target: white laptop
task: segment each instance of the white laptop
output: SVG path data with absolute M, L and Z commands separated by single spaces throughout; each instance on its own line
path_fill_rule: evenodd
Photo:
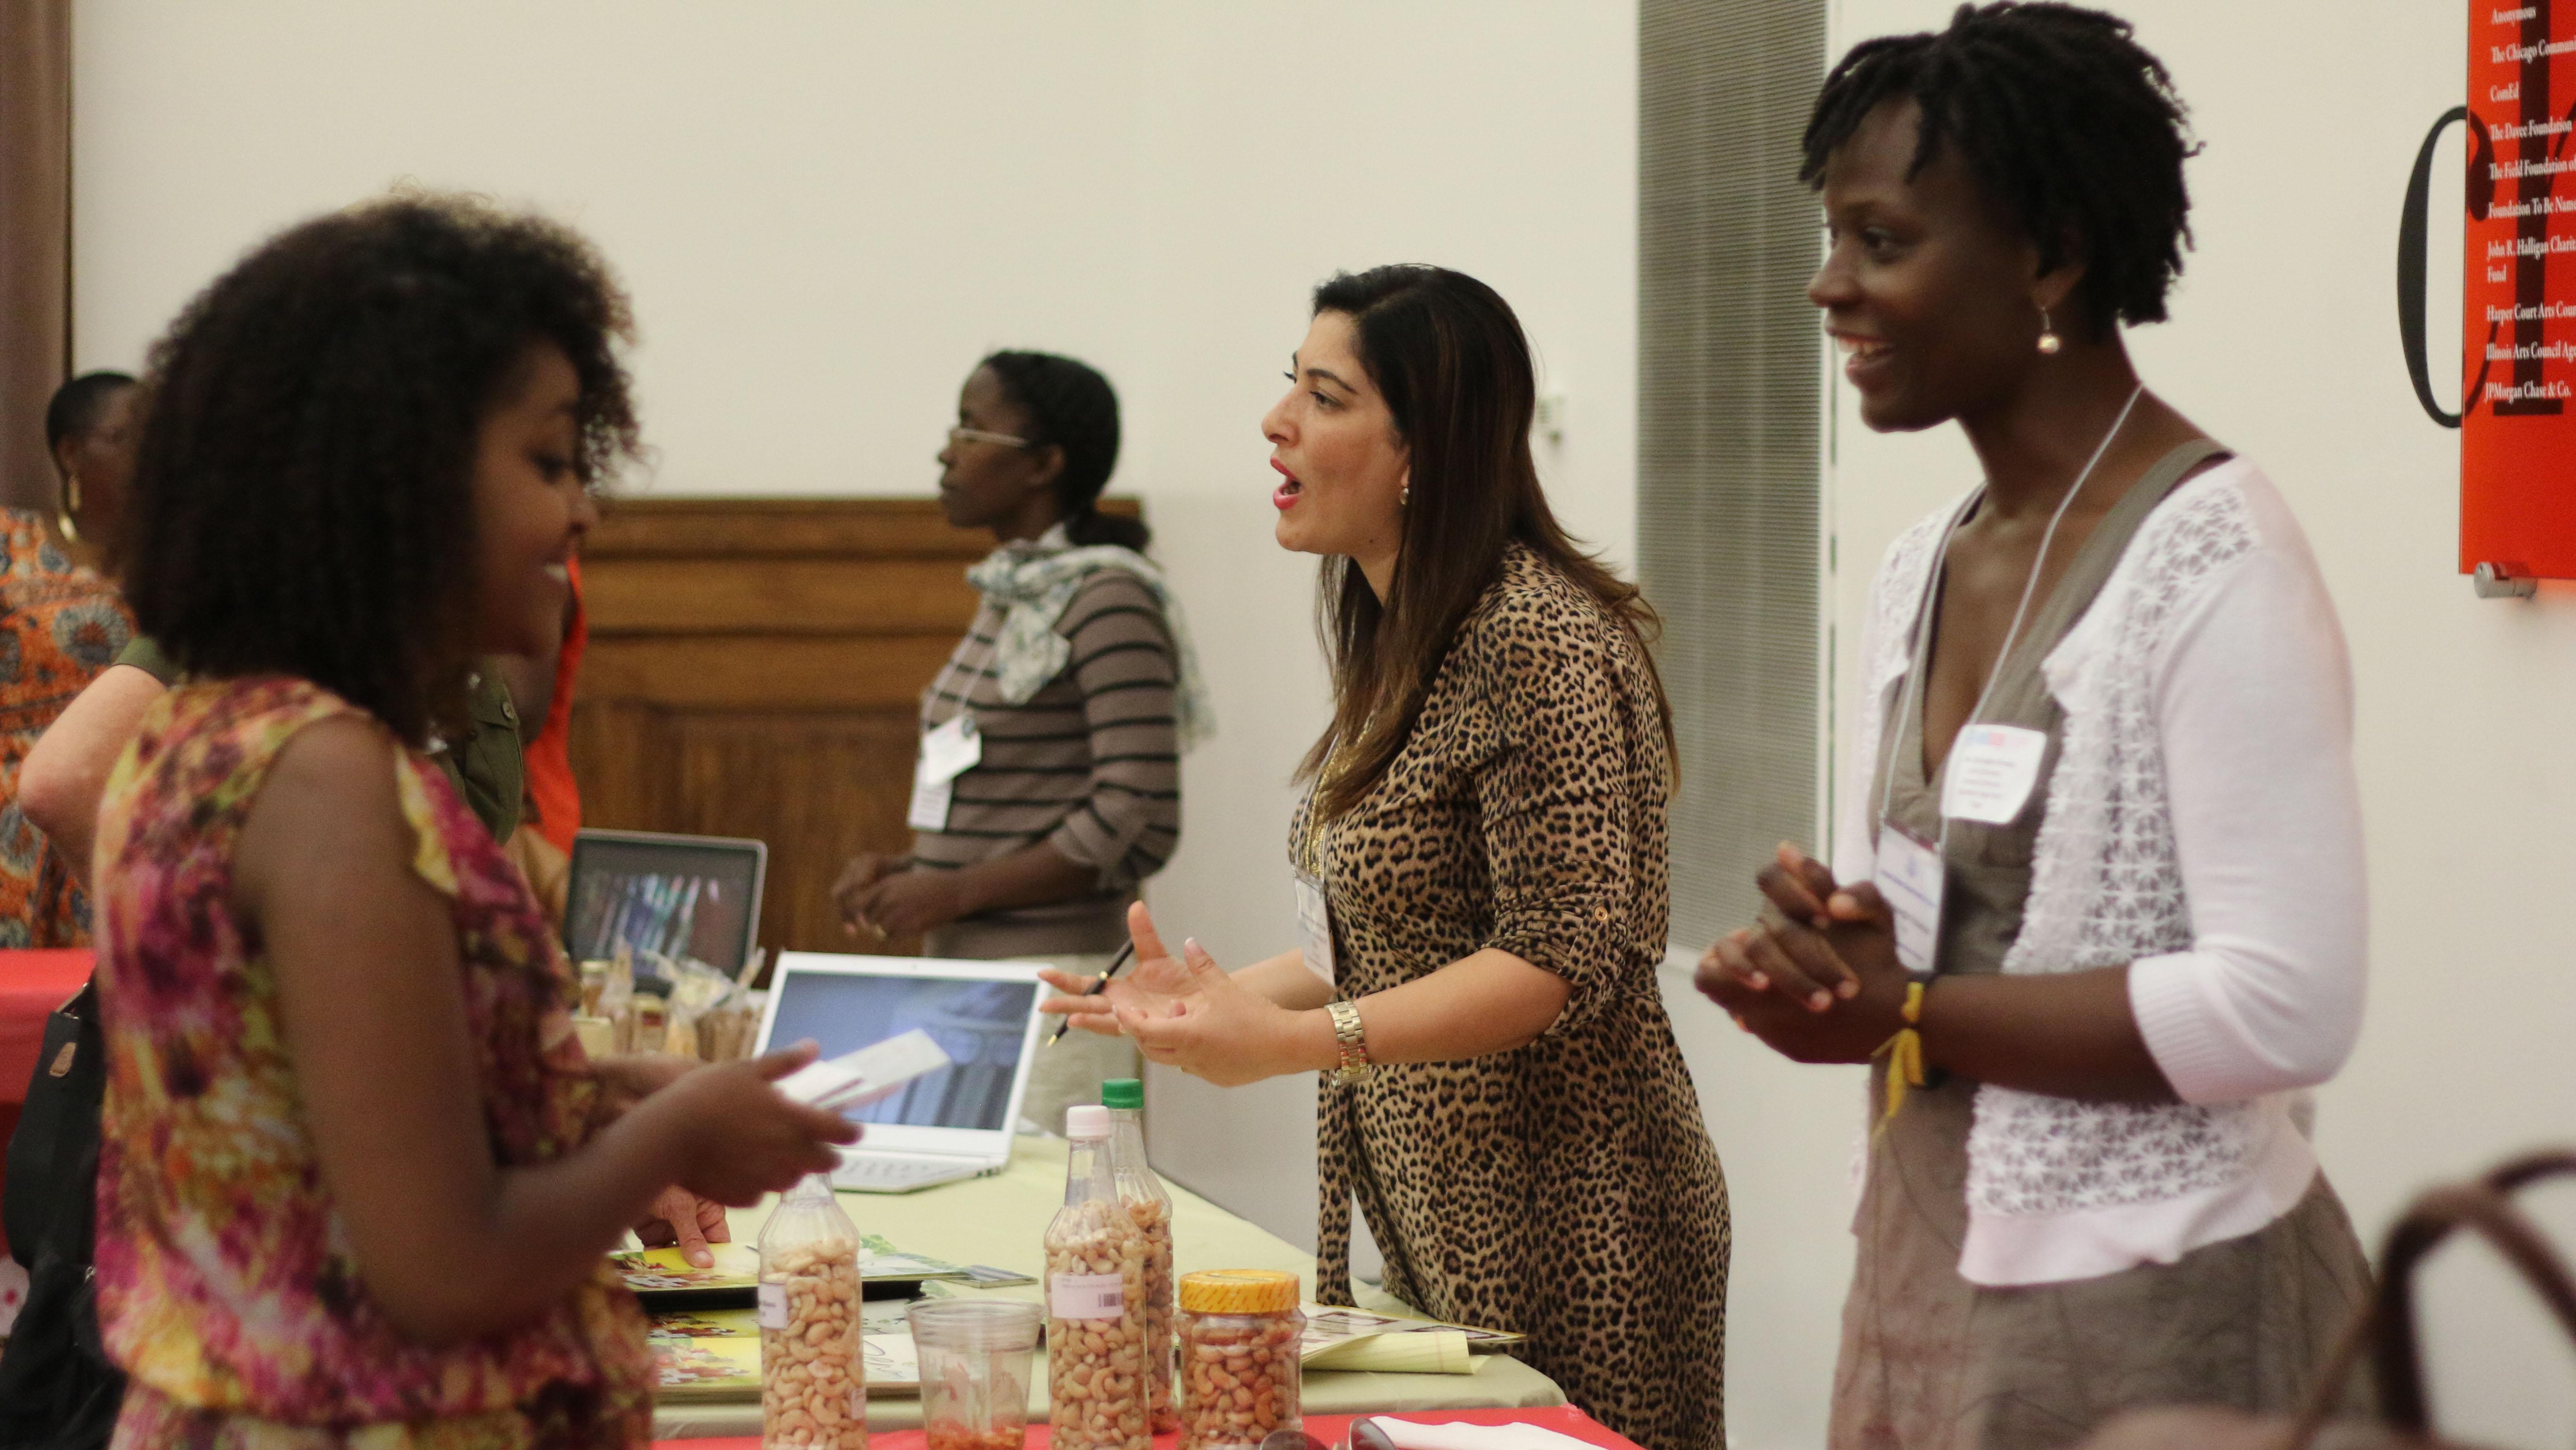
M 888 1096 L 845 1114 L 866 1127 L 862 1143 L 846 1150 L 832 1181 L 837 1189 L 903 1192 L 1000 1171 L 1009 1164 L 1013 1136 L 1041 1037 L 1039 964 L 785 952 L 778 960 L 757 1042 L 759 1053 L 812 1038 L 826 1060 L 916 1029 L 926 1032 L 951 1060 L 950 1065 L 909 1081 Z

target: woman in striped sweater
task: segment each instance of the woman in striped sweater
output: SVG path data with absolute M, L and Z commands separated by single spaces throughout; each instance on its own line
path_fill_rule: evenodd
M 869 942 L 922 933 L 931 956 L 1043 959 L 1072 974 L 1099 974 L 1126 937 L 1125 908 L 1177 847 L 1180 822 L 1179 753 L 1207 732 L 1210 721 L 1184 626 L 1159 569 L 1140 553 L 1151 537 L 1141 521 L 1098 511 L 1121 442 L 1117 398 L 1106 378 L 1082 362 L 1049 354 L 1004 350 L 984 359 L 966 380 L 940 462 L 942 511 L 956 527 L 991 529 L 999 547 L 967 573 L 984 597 L 974 621 L 924 699 L 909 857 L 863 854 L 850 861 L 834 891 L 849 933 Z M 1080 1034 L 1042 1058 L 1023 1111 L 1033 1122 L 1053 1124 L 1068 1103 L 1093 1101 L 1100 1079 L 1135 1075 L 1135 1050 L 1124 1039 Z

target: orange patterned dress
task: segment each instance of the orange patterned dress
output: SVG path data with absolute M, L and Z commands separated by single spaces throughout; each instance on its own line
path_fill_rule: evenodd
M 18 772 L 35 742 L 89 682 L 115 660 L 133 634 L 132 617 L 110 581 L 75 562 L 55 544 L 35 512 L 0 508 L 0 949 L 78 947 L 90 940 L 90 903 L 46 838 L 25 816 L 18 805 Z
M 98 844 L 99 986 L 107 1059 L 95 1259 L 106 1347 L 132 1377 L 114 1445 L 232 1450 L 482 1450 L 639 1445 L 649 1438 L 652 1368 L 639 1309 L 607 1263 L 549 1312 L 505 1334 L 438 1349 L 407 1339 L 368 1294 L 305 1129 L 293 1067 L 280 1039 L 275 975 L 250 926 L 230 909 L 236 841 L 268 768 L 300 729 L 358 709 L 307 681 L 273 678 L 183 684 L 156 704 L 108 783 Z M 413 868 L 451 903 L 490 1146 L 503 1166 L 546 1162 L 580 1146 L 597 1089 L 569 1019 L 577 987 L 523 880 L 433 763 L 388 744 L 387 759 L 418 843 Z

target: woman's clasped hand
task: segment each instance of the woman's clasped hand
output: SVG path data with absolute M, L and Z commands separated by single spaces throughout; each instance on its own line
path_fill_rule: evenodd
M 1130 907 L 1129 922 L 1136 949 L 1136 967 L 1110 980 L 1103 991 L 1087 996 L 1095 980 L 1047 968 L 1040 977 L 1066 995 L 1048 1000 L 1041 1010 L 1065 1015 L 1070 1024 L 1095 1032 L 1130 1037 L 1146 1059 L 1181 1069 L 1219 1086 L 1234 1086 L 1329 1065 L 1329 1050 L 1319 1061 L 1316 1049 L 1332 1042 L 1328 1025 L 1317 1036 L 1306 1021 L 1317 1014 L 1297 1012 L 1238 982 L 1194 940 L 1185 940 L 1177 955 L 1164 944 L 1143 902 Z
M 1901 1016 L 1908 976 L 1897 957 L 1892 913 L 1873 883 L 1839 884 L 1826 866 L 1785 843 L 1757 878 L 1766 901 L 1757 924 L 1722 937 L 1702 956 L 1695 983 L 1742 1027 L 1791 1060 L 1807 1063 L 1867 1062 L 1905 1024 Z
M 832 892 L 847 929 L 854 934 L 863 926 L 877 940 L 915 935 L 949 925 L 968 913 L 955 872 L 913 871 L 904 857 L 865 852 L 848 861 Z

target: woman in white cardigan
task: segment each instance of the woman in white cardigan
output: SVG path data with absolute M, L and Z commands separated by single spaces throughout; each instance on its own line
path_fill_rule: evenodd
M 1866 678 L 1831 870 L 1789 849 L 1764 874 L 1765 920 L 1714 945 L 1698 983 L 1751 1032 L 1796 1061 L 1876 1062 L 1855 1282 L 1846 1309 L 1830 1443 L 1991 1450 L 2066 1445 L 2124 1407 L 2185 1402 L 2277 1410 L 2294 1405 L 2368 1280 L 2360 1245 L 2289 1111 L 2293 1096 L 2337 1071 L 2360 1024 L 2366 938 L 2361 826 L 2351 762 L 2349 670 L 2338 622 L 2301 531 L 2268 481 L 2142 387 L 2118 325 L 2161 320 L 2184 234 L 2182 105 L 2123 21 L 2070 7 L 1998 5 L 1960 13 L 1947 32 L 1865 43 L 1834 68 L 1807 133 L 1807 176 L 1820 187 L 1832 241 L 1810 291 L 1843 349 L 1864 422 L 1884 432 L 1959 423 L 1986 469 L 1985 486 L 1902 535 L 1879 568 L 1861 648 Z

